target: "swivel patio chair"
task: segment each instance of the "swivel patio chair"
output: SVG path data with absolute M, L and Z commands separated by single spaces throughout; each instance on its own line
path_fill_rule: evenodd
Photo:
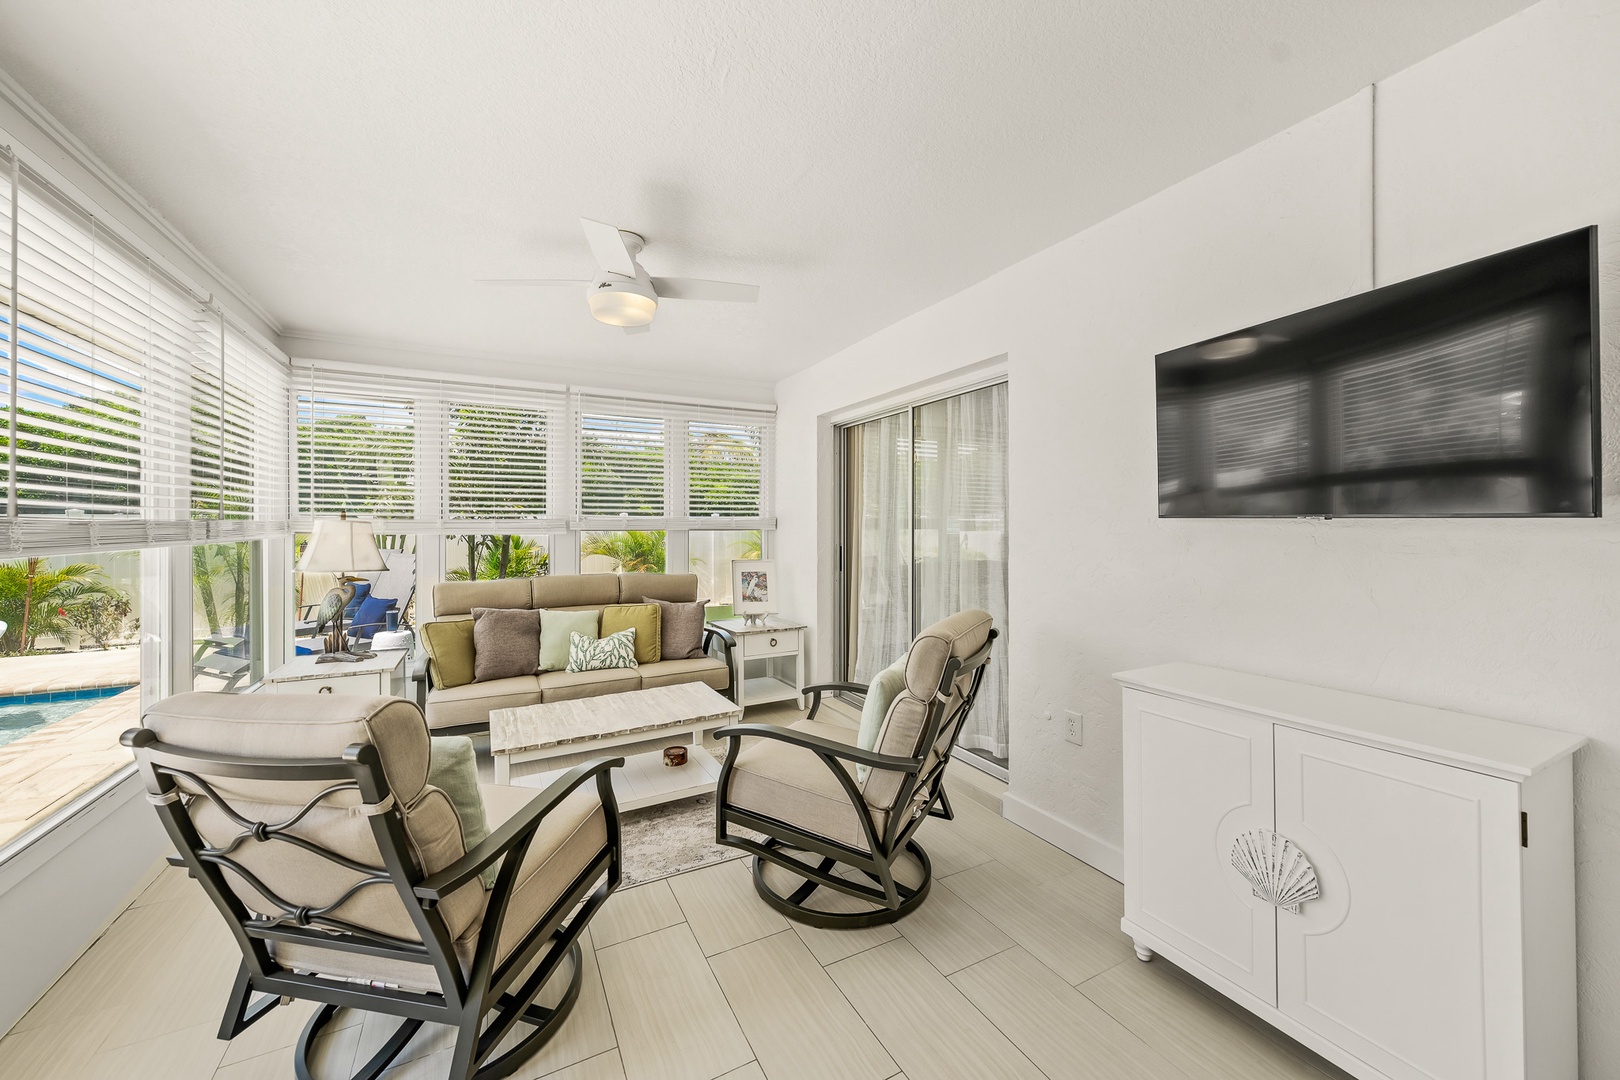
M 942 785 L 946 766 L 961 728 L 976 699 L 997 633 L 987 612 L 966 609 L 927 628 L 912 643 L 905 663 L 905 686 L 889 706 L 872 751 L 855 746 L 857 730 L 815 720 L 824 692 L 868 690 L 859 684 L 837 683 L 806 687 L 814 702 L 807 718 L 788 727 L 765 724 L 734 724 L 713 733 L 730 742 L 718 782 L 716 842 L 752 852 L 755 889 L 770 906 L 795 920 L 819 927 L 860 927 L 895 921 L 916 908 L 928 894 L 932 871 L 927 855 L 913 836 L 928 816 L 952 817 Z M 840 895 L 810 901 L 823 888 Z M 756 841 L 746 830 L 765 835 Z
M 293 997 L 321 1002 L 294 1049 L 295 1075 L 310 1080 L 311 1047 L 340 1007 L 401 1017 L 400 1027 L 354 1076 L 373 1080 L 396 1058 L 424 1022 L 456 1028 L 450 1080 L 491 1080 L 511 1074 L 555 1033 L 576 1001 L 581 982 L 580 933 L 620 881 L 620 834 L 609 771 L 624 759 L 599 759 L 578 766 L 543 791 L 479 785 L 491 833 L 468 850 L 451 796 L 428 784 L 430 741 L 422 711 L 412 702 L 393 698 L 185 693 L 160 702 L 123 739 L 137 759 L 149 796 L 179 854 L 169 862 L 189 869 L 228 923 L 243 957 L 218 1035 L 229 1040 Z M 488 890 L 480 875 L 499 866 Z

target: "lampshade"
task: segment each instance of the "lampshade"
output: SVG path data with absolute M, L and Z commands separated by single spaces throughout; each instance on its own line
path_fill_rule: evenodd
M 339 573 L 386 570 L 388 566 L 377 546 L 370 521 L 350 519 L 343 516 L 338 519 L 318 519 L 298 565 L 300 572 Z

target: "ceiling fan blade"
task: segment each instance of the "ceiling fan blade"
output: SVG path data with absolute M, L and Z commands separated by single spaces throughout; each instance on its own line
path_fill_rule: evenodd
M 752 303 L 758 300 L 759 286 L 690 278 L 653 277 L 651 280 L 655 291 L 660 299 L 723 301 Z
M 636 326 L 627 326 L 621 328 L 625 334 L 635 334 L 644 333 L 651 330 L 651 323 L 647 323 Z
M 582 217 L 580 221 L 593 254 L 601 269 L 627 277 L 636 277 L 636 270 L 634 260 L 616 226 Z
M 590 281 L 585 279 L 475 279 L 477 284 L 489 286 L 534 287 L 569 286 L 573 287 L 590 285 Z

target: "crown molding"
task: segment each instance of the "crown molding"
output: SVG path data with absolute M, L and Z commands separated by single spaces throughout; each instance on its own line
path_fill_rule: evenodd
M 774 382 L 617 368 L 594 363 L 566 363 L 523 354 L 448 349 L 403 342 L 295 329 L 284 331 L 279 344 L 298 367 L 308 362 L 330 361 L 371 367 L 392 366 L 433 374 L 451 370 L 497 378 L 570 386 L 587 385 L 612 392 L 663 390 L 709 401 L 718 400 L 774 404 Z M 485 367 L 484 371 L 468 371 L 468 362 Z
M 250 312 L 277 335 L 282 333 L 281 322 L 195 246 L 153 206 L 126 182 L 36 100 L 5 69 L 0 69 L 0 97 L 28 122 L 54 143 L 54 149 L 104 187 L 142 221 L 209 276 L 212 283 L 228 295 L 230 300 Z M 42 148 L 33 147 L 34 154 L 39 154 Z

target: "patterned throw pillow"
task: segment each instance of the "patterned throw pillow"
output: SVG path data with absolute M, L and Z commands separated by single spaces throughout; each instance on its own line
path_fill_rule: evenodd
M 591 639 L 578 632 L 571 633 L 569 659 L 567 670 L 573 672 L 637 667 L 635 652 L 635 629 L 631 627 L 598 639 Z

